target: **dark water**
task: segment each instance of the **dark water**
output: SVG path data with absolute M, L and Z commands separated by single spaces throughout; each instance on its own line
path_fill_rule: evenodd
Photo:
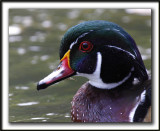
M 80 77 L 73 77 L 73 79 L 68 79 L 47 88 L 47 89 L 39 91 L 36 90 L 36 83 L 55 69 L 59 62 L 59 49 L 60 41 L 64 33 L 72 26 L 84 21 L 91 20 L 105 20 L 114 22 L 118 24 L 126 30 L 135 40 L 142 55 L 144 62 L 149 74 L 151 74 L 151 15 L 138 14 L 129 12 L 129 10 L 103 9 L 10 9 L 9 14 L 9 122 L 71 122 L 70 117 L 71 100 L 78 89 L 87 79 Z

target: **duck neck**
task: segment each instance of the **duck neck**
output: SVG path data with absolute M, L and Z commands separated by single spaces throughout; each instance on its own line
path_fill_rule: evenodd
M 82 76 L 87 78 L 89 79 L 89 83 L 93 86 L 101 89 L 111 89 L 116 88 L 124 84 L 125 83 L 127 83 L 133 81 L 132 75 L 133 76 L 134 67 L 131 68 L 128 72 L 128 74 L 119 80 L 118 81 L 108 82 L 105 81 L 105 78 L 109 78 L 107 77 L 111 75 L 109 74 L 105 74 L 101 72 L 105 72 L 103 68 L 102 67 L 102 63 L 103 65 L 103 66 L 107 67 L 102 60 L 102 56 L 101 52 L 97 52 L 97 61 L 95 71 L 91 74 L 81 73 L 77 72 L 78 77 L 79 76 Z M 119 74 L 121 73 L 116 73 Z M 116 77 L 115 75 L 114 77 Z

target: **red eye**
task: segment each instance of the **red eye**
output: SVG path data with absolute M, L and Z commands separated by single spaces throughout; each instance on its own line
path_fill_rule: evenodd
M 79 47 L 79 51 L 80 50 L 83 52 L 88 52 L 92 50 L 93 46 L 90 42 L 86 41 L 85 41 L 81 42 L 81 43 Z

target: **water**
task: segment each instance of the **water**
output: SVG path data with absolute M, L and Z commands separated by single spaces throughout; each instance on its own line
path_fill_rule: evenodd
M 10 9 L 9 14 L 9 83 L 9 122 L 71 122 L 70 110 L 71 108 L 71 101 L 78 88 L 88 79 L 80 77 L 73 77 L 73 79 L 67 79 L 52 86 L 51 86 L 44 90 L 37 91 L 36 86 L 37 82 L 52 72 L 57 66 L 59 62 L 59 47 L 61 38 L 68 28 L 81 22 L 88 20 L 106 20 L 114 22 L 118 24 L 126 30 L 133 37 L 136 42 L 141 53 L 146 67 L 149 74 L 151 74 L 151 15 L 149 10 L 146 11 L 142 10 L 127 10 L 105 9 Z

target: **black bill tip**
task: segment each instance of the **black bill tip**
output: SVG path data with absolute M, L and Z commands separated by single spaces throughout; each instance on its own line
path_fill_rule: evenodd
M 46 89 L 49 85 L 45 83 L 42 83 L 38 82 L 37 85 L 37 89 L 38 91 L 42 89 Z

